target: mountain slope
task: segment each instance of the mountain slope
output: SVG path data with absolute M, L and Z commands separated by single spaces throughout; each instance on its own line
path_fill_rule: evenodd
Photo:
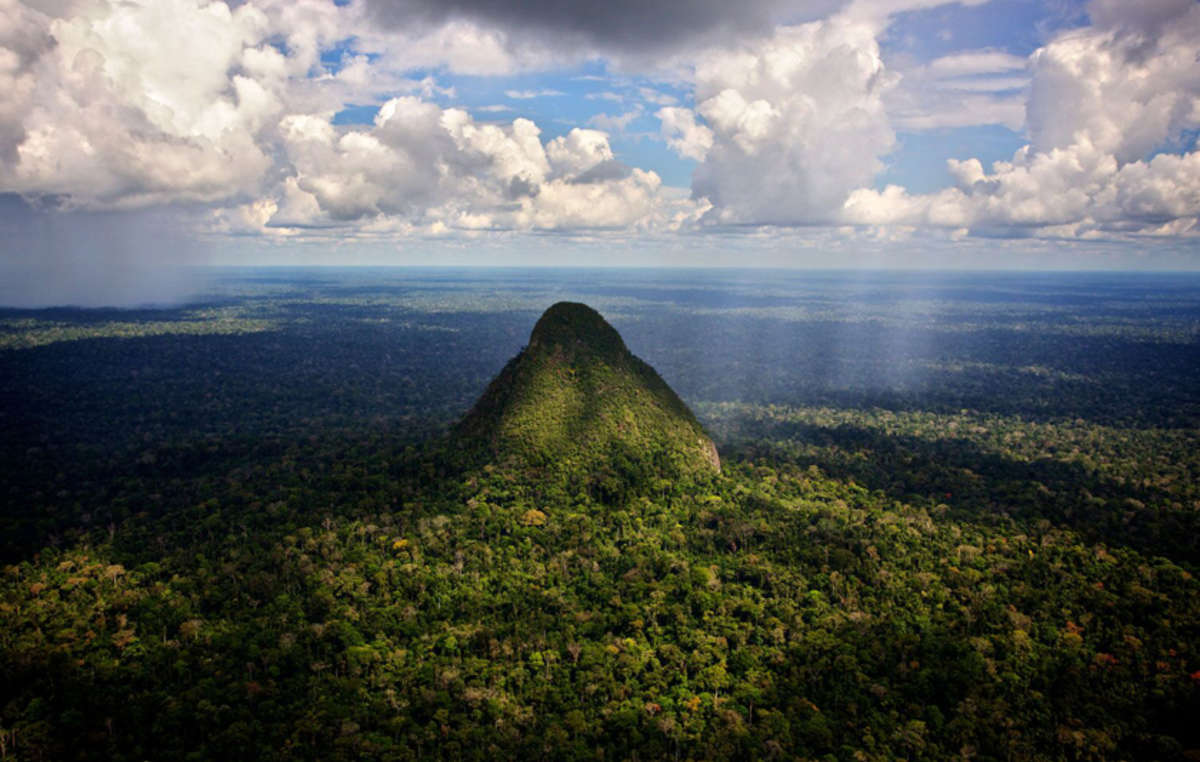
M 528 346 L 507 364 L 456 430 L 466 447 L 482 448 L 495 462 L 537 471 L 541 476 L 562 475 L 580 478 L 588 484 L 624 488 L 649 478 L 673 480 L 718 472 L 721 464 L 715 447 L 691 412 L 652 367 L 631 354 L 618 333 L 597 312 L 584 304 L 560 302 L 547 309 L 534 328 Z

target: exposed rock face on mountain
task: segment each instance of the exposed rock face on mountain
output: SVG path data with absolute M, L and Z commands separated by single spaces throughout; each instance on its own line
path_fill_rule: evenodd
M 458 436 L 489 451 L 494 461 L 545 472 L 581 475 L 591 483 L 644 481 L 650 479 L 674 479 L 718 472 L 721 464 L 715 447 L 686 405 L 649 365 L 632 355 L 615 329 L 597 312 L 584 304 L 560 302 L 547 309 L 534 328 L 527 347 L 509 362 L 458 427 Z

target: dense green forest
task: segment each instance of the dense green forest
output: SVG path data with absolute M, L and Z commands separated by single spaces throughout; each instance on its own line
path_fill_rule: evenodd
M 0 309 L 0 759 L 407 759 L 411 758 L 1157 760 L 1200 760 L 1200 277 L 1175 274 L 966 274 L 312 269 L 217 272 L 195 304 L 142 310 Z M 544 309 L 565 299 L 589 303 L 688 405 L 720 449 L 721 469 L 649 469 L 631 452 L 598 482 L 595 462 L 577 461 L 582 478 L 546 479 L 544 469 L 465 452 L 455 426 L 524 345 Z

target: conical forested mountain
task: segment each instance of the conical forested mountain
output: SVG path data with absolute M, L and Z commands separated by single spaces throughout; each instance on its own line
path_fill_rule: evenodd
M 496 377 L 457 430 L 461 440 L 498 464 L 533 471 L 544 477 L 561 476 L 610 497 L 657 479 L 681 479 L 716 473 L 720 467 L 716 448 L 686 405 L 650 366 L 630 353 L 617 331 L 597 312 L 584 304 L 561 302 L 550 307 L 536 323 L 527 346 Z

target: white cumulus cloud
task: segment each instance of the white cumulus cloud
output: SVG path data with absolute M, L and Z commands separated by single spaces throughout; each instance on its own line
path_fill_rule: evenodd
M 0 169 L 0 189 L 74 208 L 118 209 L 200 202 L 219 207 L 208 217 L 219 233 L 280 235 L 328 228 L 388 231 L 471 229 L 671 228 L 692 219 L 704 205 L 664 193 L 658 175 L 617 162 L 605 132 L 578 128 L 545 143 L 536 124 L 523 118 L 505 125 L 476 122 L 466 111 L 436 105 L 429 99 L 454 95 L 431 78 L 410 81 L 401 74 L 410 66 L 452 59 L 457 66 L 494 73 L 519 64 L 498 32 L 457 20 L 438 27 L 412 30 L 416 46 L 404 50 L 397 33 L 386 39 L 366 26 L 359 6 L 339 7 L 324 0 L 260 0 L 233 5 L 215 0 L 84 0 L 53 16 L 14 0 L 0 2 Z M 332 117 L 348 103 L 369 103 L 388 90 L 392 93 L 370 126 L 336 126 Z M 348 38 L 378 55 L 345 50 L 337 66 L 326 69 L 320 56 Z M 561 95 L 558 90 L 509 91 L 512 99 Z M 641 112 L 596 121 L 618 130 Z
M 256 194 L 275 169 L 275 135 L 280 117 L 290 109 L 337 108 L 348 99 L 367 95 L 376 87 L 419 90 L 423 85 L 384 75 L 372 80 L 363 69 L 366 59 L 352 59 L 335 75 L 320 67 L 321 51 L 343 36 L 353 15 L 321 0 L 264 0 L 234 5 L 208 0 L 156 0 L 152 2 L 92 0 L 44 5 L 47 12 L 15 0 L 0 0 L 0 87 L 6 94 L 0 103 L 0 191 L 52 198 L 65 207 L 128 208 L 184 202 L 215 202 Z
M 695 110 L 706 122 L 702 129 L 685 110 L 660 110 L 664 131 L 675 151 L 704 159 L 693 175 L 693 193 L 713 204 L 708 220 L 728 224 L 761 223 L 793 224 L 825 221 L 834 216 L 851 190 L 868 182 L 882 167 L 879 157 L 891 149 L 895 140 L 884 108 L 883 95 L 893 81 L 881 61 L 873 25 L 838 18 L 778 29 L 767 39 L 709 52 L 698 59 L 695 70 Z
M 1130 235 L 1179 235 L 1200 232 L 1200 151 L 1181 143 L 1200 126 L 1200 4 L 1187 0 L 1157 0 L 1129 5 L 1106 0 L 1090 5 L 1094 25 L 1064 33 L 1036 52 L 1029 63 L 1032 78 L 1027 117 L 1030 144 L 1016 153 L 1011 161 L 994 163 L 989 172 L 975 159 L 950 162 L 958 185 L 933 194 L 911 195 L 900 187 L 856 189 L 843 207 L 843 219 L 856 224 L 919 224 L 1003 234 L 1093 238 Z
M 330 123 L 328 115 L 290 115 L 282 121 L 287 156 L 296 173 L 283 187 L 275 215 L 263 221 L 264 226 L 315 227 L 393 219 L 412 224 L 464 229 L 551 230 L 578 228 L 661 228 L 676 225 L 676 214 L 700 208 L 692 202 L 670 198 L 661 192 L 661 180 L 655 173 L 627 167 L 616 161 L 606 133 L 578 128 L 544 143 L 538 126 L 522 117 L 506 125 L 476 122 L 468 112 L 453 108 L 446 109 L 415 96 L 403 96 L 384 103 L 370 128 L 339 129 Z
M 682 157 L 703 161 L 713 144 L 713 132 L 707 126 L 697 123 L 695 114 L 691 109 L 671 106 L 660 109 L 655 115 L 661 120 L 661 135 L 669 147 Z
M 214 200 L 252 190 L 271 162 L 256 141 L 256 134 L 281 107 L 276 95 L 240 69 L 245 50 L 260 40 L 269 19 L 250 5 L 231 10 L 222 3 L 200 4 L 186 0 L 165 0 L 151 4 L 97 5 L 92 14 L 56 19 L 9 0 L 0 0 L 5 16 L 16 18 L 15 31 L 27 41 L 0 40 L 0 60 L 17 58 L 19 65 L 6 67 L 18 77 L 34 76 L 38 85 L 30 92 L 17 82 L 19 109 L 0 111 L 0 133 L 11 137 L 0 159 L 0 182 L 6 190 L 32 194 L 56 194 L 73 205 L 134 206 L 173 200 Z M 47 42 L 30 51 L 29 37 Z

